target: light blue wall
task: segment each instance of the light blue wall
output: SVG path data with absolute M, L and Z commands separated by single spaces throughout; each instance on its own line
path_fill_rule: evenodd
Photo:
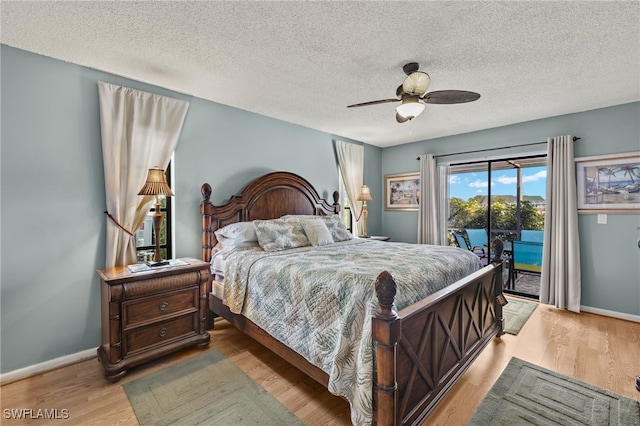
M 582 138 L 575 145 L 575 156 L 580 157 L 636 151 L 640 151 L 640 102 L 617 106 L 523 123 L 476 132 L 385 148 L 382 153 L 382 175 L 418 171 L 419 167 L 416 157 L 423 153 L 444 154 L 546 141 L 548 137 L 569 134 Z M 597 225 L 595 215 L 579 215 L 580 247 L 582 267 L 582 305 L 595 308 L 634 315 L 640 315 L 640 251 L 635 244 L 640 234 L 640 215 L 608 215 L 608 225 Z M 382 232 L 397 241 L 417 242 L 417 212 L 382 211 Z M 442 157 L 442 161 L 460 161 L 509 154 L 545 151 L 545 145 L 506 150 L 498 150 L 487 153 Z
M 233 195 L 239 193 L 245 185 L 255 178 L 272 171 L 284 170 L 296 173 L 308 179 L 316 188 L 322 197 L 332 202 L 332 192 L 338 189 L 338 171 L 333 140 L 337 139 L 328 134 L 200 99 L 193 98 L 175 156 L 176 196 L 174 200 L 176 207 L 176 251 L 179 256 L 201 257 L 201 217 L 197 208 L 201 199 L 199 187 L 206 181 L 213 187 L 212 203 L 219 204 L 225 202 Z M 365 145 L 365 174 L 380 182 L 380 148 Z M 374 206 L 376 213 L 370 223 L 376 231 L 380 229 L 380 199 Z M 362 144 L 341 137 L 344 141 Z
M 175 157 L 176 256 L 200 256 L 199 186 L 207 180 L 214 188 L 213 202 L 219 203 L 238 192 L 250 179 L 266 172 L 283 169 L 302 174 L 326 197 L 338 186 L 333 140 L 338 137 L 60 61 L 1 45 L 0 218 L 0 372 L 4 373 L 80 351 L 96 348 L 100 343 L 100 305 L 99 282 L 95 270 L 104 267 L 105 246 L 104 187 L 97 86 L 99 80 L 191 101 Z M 414 213 L 388 213 L 382 209 L 383 174 L 418 170 L 416 156 L 431 147 L 439 152 L 545 140 L 549 136 L 571 133 L 581 136 L 576 155 L 592 155 L 638 149 L 638 104 L 634 104 L 421 143 L 382 149 L 365 144 L 365 182 L 371 187 L 374 201 L 369 203 L 368 233 L 390 235 L 396 240 L 415 241 Z M 593 216 L 581 217 L 583 265 L 594 264 L 584 271 L 583 303 L 587 305 L 639 315 L 639 261 L 633 250 L 625 250 L 630 236 L 637 237 L 638 216 L 609 216 L 609 226 L 596 225 Z M 619 262 L 628 269 L 612 267 Z
M 333 149 L 329 135 L 274 120 L 269 118 L 198 99 L 193 99 L 175 156 L 176 196 L 174 200 L 176 208 L 176 252 L 183 256 L 201 257 L 201 218 L 196 207 L 201 200 L 199 188 L 202 183 L 207 182 L 213 187 L 212 201 L 216 204 L 221 204 L 237 193 L 249 182 L 260 175 L 277 170 L 286 170 L 303 175 L 312 182 L 326 195 L 330 195 L 329 190 L 338 187 L 337 169 L 333 161 Z
M 99 80 L 191 101 L 175 157 L 175 225 L 177 257 L 201 256 L 199 204 L 201 184 L 207 180 L 214 188 L 213 202 L 220 203 L 241 190 L 251 179 L 269 171 L 286 170 L 303 175 L 326 197 L 338 188 L 338 177 L 332 135 L 224 106 L 127 79 L 0 45 L 1 64 L 0 228 L 2 232 L 0 246 L 0 372 L 4 373 L 66 355 L 97 347 L 100 343 L 100 304 L 99 281 L 95 271 L 105 265 L 105 198 L 97 84 Z M 380 149 L 365 145 L 365 177 L 380 182 Z M 374 200 L 370 224 L 379 232 L 381 220 L 379 207 Z
M 364 154 L 365 160 L 365 167 L 363 179 L 365 184 L 369 186 L 374 200 L 366 204 L 368 205 L 367 230 L 369 235 L 382 235 L 382 211 L 384 192 L 383 181 L 381 173 L 382 161 L 382 155 L 383 149 L 365 144 L 365 150 Z

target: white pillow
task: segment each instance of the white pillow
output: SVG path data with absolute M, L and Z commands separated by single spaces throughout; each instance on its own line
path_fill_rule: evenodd
M 253 223 L 251 222 L 237 222 L 225 226 L 219 229 L 214 232 L 219 243 L 225 248 L 233 247 L 238 248 L 253 247 L 258 245 L 258 240 Z
M 307 237 L 312 246 L 321 246 L 334 243 L 333 236 L 322 219 L 315 217 L 313 218 L 306 218 L 300 221 Z

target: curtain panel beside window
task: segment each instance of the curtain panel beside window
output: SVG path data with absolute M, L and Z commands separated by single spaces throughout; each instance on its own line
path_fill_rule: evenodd
M 129 233 L 134 233 L 140 227 L 155 198 L 149 196 L 145 197 L 137 195 L 145 181 L 148 169 L 157 166 L 165 170 L 178 141 L 189 104 L 189 102 L 102 82 L 98 82 L 106 198 L 107 224 L 106 254 L 105 267 L 136 263 L 136 239 Z
M 420 191 L 418 223 L 418 231 L 417 242 L 421 244 L 448 245 L 447 233 L 448 225 L 448 185 L 449 165 L 436 165 L 436 159 L 434 155 L 430 154 L 424 154 L 419 157 L 420 163 Z
M 363 224 L 360 217 L 362 212 L 362 202 L 357 200 L 358 195 L 363 184 L 364 154 L 364 146 L 336 140 L 335 143 L 339 166 L 347 193 L 349 205 L 353 216 L 357 221 L 354 232 L 355 236 L 362 235 L 363 229 Z
M 579 242 L 577 208 L 577 188 L 576 183 L 573 138 L 569 135 L 552 138 L 548 139 L 547 168 L 547 195 L 543 250 L 542 273 L 540 287 L 540 303 L 551 304 L 560 309 L 567 309 L 574 312 L 580 312 L 581 296 L 581 283 Z

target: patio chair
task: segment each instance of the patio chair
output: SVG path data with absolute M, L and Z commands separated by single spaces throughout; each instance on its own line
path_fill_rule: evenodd
M 544 231 L 536 230 L 522 230 L 520 240 L 522 241 L 543 243 L 544 237 Z
M 488 250 L 488 238 L 487 233 L 485 229 L 466 229 L 466 232 L 470 247 L 471 250 L 475 252 L 477 251 L 481 251 L 485 254 L 485 250 Z
M 470 248 L 468 243 L 462 234 L 461 234 L 457 232 L 452 232 L 453 236 L 454 236 L 455 242 L 459 248 L 461 248 L 469 250 Z
M 483 249 L 479 250 L 475 250 L 471 247 L 469 243 L 465 238 L 463 234 L 456 232 L 452 232 L 455 239 L 455 241 L 459 248 L 465 249 L 471 251 L 479 257 L 483 263 L 483 264 L 487 264 L 488 257 Z
M 515 282 L 516 275 L 521 272 L 530 274 L 541 275 L 542 263 L 542 256 L 543 244 L 538 242 L 518 241 L 512 241 L 512 257 L 513 261 L 511 269 L 511 278 L 512 282 Z

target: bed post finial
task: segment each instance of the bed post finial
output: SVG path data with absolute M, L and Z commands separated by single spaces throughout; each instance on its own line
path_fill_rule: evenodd
M 494 255 L 492 260 L 490 261 L 493 263 L 497 263 L 502 262 L 502 258 L 504 249 L 504 243 L 498 238 L 497 238 L 493 240 L 492 245 L 493 253 Z
M 212 195 L 212 190 L 211 186 L 207 183 L 205 183 L 201 186 L 201 190 L 202 198 L 201 204 L 209 204 L 211 203 L 210 199 L 211 193 Z
M 397 285 L 392 275 L 387 271 L 382 271 L 378 276 L 375 283 L 375 290 L 379 301 L 380 307 L 377 313 L 379 317 L 387 319 L 397 318 L 397 314 L 393 307 L 393 305 L 397 290 Z
M 336 214 L 340 213 L 341 207 L 339 202 L 340 196 L 338 191 L 334 191 L 332 195 L 333 197 L 334 202 L 333 203 L 334 213 Z

